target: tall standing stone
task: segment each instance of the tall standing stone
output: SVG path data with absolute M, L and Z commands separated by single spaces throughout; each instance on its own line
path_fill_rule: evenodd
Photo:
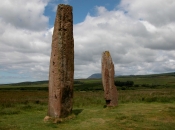
M 109 51 L 105 51 L 104 53 L 103 51 L 102 58 L 102 80 L 104 91 L 104 96 L 106 101 L 106 105 L 109 106 L 117 106 L 118 104 L 118 98 L 117 89 L 115 85 L 114 84 L 114 74 L 115 76 L 114 69 L 114 65 L 111 57 Z
M 74 49 L 73 28 L 73 20 L 72 7 L 68 5 L 65 5 L 61 4 L 59 5 L 58 6 L 57 11 L 52 38 L 52 46 L 50 62 L 49 79 L 49 97 L 48 112 L 48 116 L 51 117 L 63 118 L 67 116 L 71 113 L 73 105 L 73 86 L 74 66 Z

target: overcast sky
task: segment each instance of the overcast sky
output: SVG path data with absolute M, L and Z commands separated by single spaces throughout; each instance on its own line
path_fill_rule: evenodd
M 115 75 L 127 75 L 148 74 L 170 72 L 175 72 L 175 2 L 174 0 L 94 0 L 43 0 L 3 0 L 0 5 L 0 83 L 10 83 L 28 81 L 48 80 L 49 66 L 51 47 L 51 40 L 57 5 L 61 3 L 64 4 L 69 4 L 73 6 L 74 28 L 74 39 L 75 61 L 75 78 L 86 78 L 92 74 L 101 72 L 101 60 L 102 52 L 106 50 L 110 51 L 115 67 Z

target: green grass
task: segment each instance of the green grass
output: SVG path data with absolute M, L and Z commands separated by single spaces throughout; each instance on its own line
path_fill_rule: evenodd
M 137 86 L 130 87 L 129 89 L 124 90 L 118 87 L 119 105 L 113 108 L 105 108 L 104 105 L 105 105 L 104 94 L 101 79 L 81 79 L 75 80 L 74 87 L 74 102 L 73 111 L 70 119 L 64 120 L 63 122 L 56 124 L 52 122 L 44 122 L 43 119 L 47 115 L 48 95 L 48 83 L 47 81 L 33 82 L 35 83 L 27 82 L 15 84 L 0 85 L 0 130 L 55 130 L 59 129 L 64 130 L 87 130 L 91 129 L 96 130 L 153 130 L 174 130 L 175 128 L 175 76 L 171 74 L 165 74 L 163 75 L 133 76 L 121 76 L 116 78 L 116 80 L 121 81 L 133 81 Z
M 149 76 L 133 76 L 119 77 L 115 78 L 116 80 L 121 81 L 134 81 L 134 84 L 141 85 L 139 86 L 146 85 L 155 85 L 165 88 L 170 87 L 174 87 L 175 89 L 175 76 L 169 75 L 159 75 L 151 76 L 147 75 Z
M 1 117 L 1 124 L 0 126 L 1 130 L 5 129 L 20 130 L 36 130 L 40 129 L 45 130 L 59 129 L 64 130 L 80 130 L 99 129 L 104 130 L 108 129 L 113 130 L 138 129 L 142 129 L 149 130 L 147 129 L 173 130 L 175 127 L 175 122 L 174 124 L 175 117 L 174 113 L 175 105 L 173 104 L 166 104 L 162 105 L 161 103 L 148 104 L 142 103 L 129 103 L 125 104 L 120 104 L 118 107 L 114 108 L 105 108 L 93 107 L 88 109 L 84 109 L 80 110 L 80 113 L 74 118 L 70 120 L 68 120 L 59 124 L 49 123 L 44 123 L 42 118 L 46 115 L 45 114 L 46 109 L 42 110 L 31 109 L 30 111 L 23 111 L 19 114 L 15 115 L 8 115 Z M 80 109 L 74 108 L 74 111 L 78 111 Z
M 64 130 L 86 130 L 93 129 L 108 130 L 106 129 L 115 130 L 124 130 L 131 129 L 137 130 L 144 129 L 146 130 L 151 129 L 170 130 L 175 128 L 175 89 L 145 89 L 141 90 L 119 90 L 119 106 L 114 108 L 104 108 L 105 102 L 103 98 L 103 91 L 74 91 L 74 97 L 73 118 L 60 123 L 56 124 L 49 122 L 45 123 L 43 120 L 46 115 L 47 111 L 48 91 L 0 91 L 0 130 L 36 130 L 40 129 L 45 130 L 59 129 Z
M 132 87 L 125 87 L 127 86 L 122 87 L 118 87 L 117 86 L 118 90 L 123 89 L 123 90 L 134 89 L 143 89 L 151 88 L 155 89 L 160 88 L 175 88 L 175 75 L 174 73 L 170 73 L 170 74 L 151 75 L 135 76 L 119 76 L 114 79 L 117 81 L 124 81 L 124 82 L 128 81 L 132 81 L 134 82 L 134 86 Z M 11 84 L 0 85 L 0 90 L 27 90 L 34 91 L 32 90 L 39 91 L 37 90 L 47 91 L 48 89 L 48 81 L 39 81 L 37 82 L 27 82 Z M 102 82 L 101 79 L 76 79 L 74 82 L 74 90 L 77 91 L 92 91 L 103 90 Z

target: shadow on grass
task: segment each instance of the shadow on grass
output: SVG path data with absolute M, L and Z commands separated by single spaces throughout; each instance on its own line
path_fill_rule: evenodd
M 76 115 L 76 116 L 80 114 L 83 110 L 84 109 L 76 109 L 72 110 L 72 113 Z

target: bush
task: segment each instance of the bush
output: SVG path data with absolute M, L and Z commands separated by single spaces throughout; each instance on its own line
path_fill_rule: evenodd
M 120 87 L 124 86 L 131 87 L 135 84 L 134 83 L 133 81 L 116 81 L 113 83 L 117 86 L 121 86 Z
M 84 84 L 82 81 L 74 80 L 74 84 Z
M 139 85 L 137 84 L 135 84 L 134 87 L 139 87 Z

